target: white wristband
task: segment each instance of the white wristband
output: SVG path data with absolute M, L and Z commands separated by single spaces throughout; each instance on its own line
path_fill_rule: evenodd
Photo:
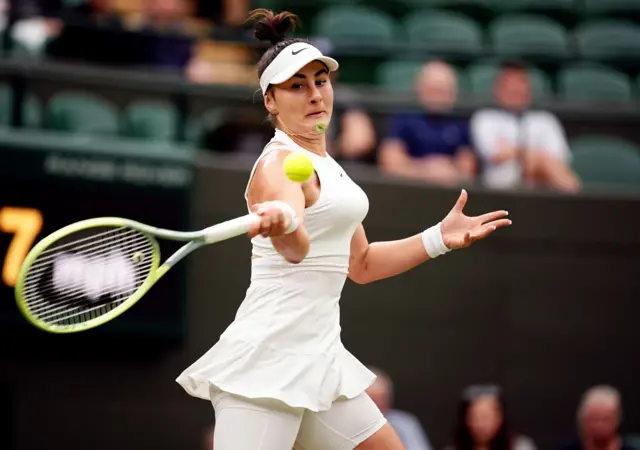
M 294 232 L 299 226 L 300 222 L 295 211 L 291 206 L 284 202 L 280 201 L 274 201 L 273 203 L 277 205 L 282 211 L 286 215 L 290 217 L 290 224 L 288 228 L 285 232 L 285 234 L 289 234 Z
M 445 254 L 451 251 L 444 243 L 441 228 L 441 223 L 439 223 L 427 229 L 422 233 L 422 239 L 424 247 L 428 255 L 432 259 Z

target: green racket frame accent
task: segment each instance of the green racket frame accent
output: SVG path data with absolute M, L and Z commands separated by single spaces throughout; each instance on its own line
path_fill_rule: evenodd
M 153 234 L 164 235 L 168 234 L 175 235 L 173 239 L 186 240 L 181 236 L 188 233 L 177 233 L 159 229 L 126 219 L 114 217 L 106 217 L 85 220 L 67 226 L 47 236 L 32 248 L 26 257 L 19 271 L 15 287 L 15 296 L 19 310 L 28 321 L 36 327 L 51 333 L 63 334 L 82 331 L 97 327 L 117 317 L 129 309 L 148 292 L 151 287 L 170 269 L 170 264 L 159 268 L 160 260 L 160 247 Z M 108 226 L 135 229 L 145 234 L 153 248 L 151 266 L 149 274 L 145 280 L 132 296 L 111 311 L 95 319 L 74 325 L 68 325 L 60 326 L 49 324 L 40 320 L 30 312 L 24 298 L 25 283 L 28 272 L 36 258 L 55 242 L 75 232 L 88 229 Z

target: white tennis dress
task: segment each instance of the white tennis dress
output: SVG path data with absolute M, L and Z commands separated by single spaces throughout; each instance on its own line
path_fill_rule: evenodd
M 351 237 L 368 212 L 369 201 L 362 189 L 352 181 L 335 160 L 329 156 L 323 157 L 302 148 L 279 129 L 275 134 L 252 169 L 245 197 L 257 164 L 264 155 L 275 150 L 302 150 L 311 157 L 321 185 L 321 192 L 316 203 L 305 209 L 305 223 L 310 239 L 310 248 L 307 257 L 299 264 L 288 263 L 273 247 L 270 239 L 259 236 L 252 239 L 253 253 L 261 257 L 252 260 L 251 283 L 233 321 L 214 346 L 177 378 L 177 382 L 192 396 L 210 400 L 210 388 L 250 398 L 271 398 L 280 400 L 293 407 L 300 407 L 315 411 L 328 410 L 334 401 L 342 397 L 350 399 L 360 395 L 375 379 L 375 375 L 343 347 L 341 334 L 339 302 L 348 271 Z

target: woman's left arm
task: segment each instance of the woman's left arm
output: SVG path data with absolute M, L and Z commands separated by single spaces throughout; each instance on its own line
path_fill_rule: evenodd
M 508 215 L 508 211 L 496 211 L 474 217 L 465 216 L 462 211 L 467 201 L 468 194 L 463 190 L 456 204 L 441 223 L 421 233 L 402 240 L 379 242 L 369 244 L 363 226 L 359 225 L 351 241 L 351 253 L 349 267 L 349 278 L 359 284 L 364 284 L 394 276 L 410 270 L 420 264 L 451 250 L 467 247 L 477 240 L 485 238 L 498 228 L 511 225 L 511 220 L 504 218 Z

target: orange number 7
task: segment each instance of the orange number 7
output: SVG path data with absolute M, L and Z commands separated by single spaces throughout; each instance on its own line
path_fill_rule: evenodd
M 5 284 L 12 287 L 15 285 L 19 270 L 35 239 L 42 229 L 43 220 L 41 212 L 35 209 L 29 208 L 5 207 L 0 209 L 0 231 L 14 235 L 7 252 L 2 270 L 2 279 Z

